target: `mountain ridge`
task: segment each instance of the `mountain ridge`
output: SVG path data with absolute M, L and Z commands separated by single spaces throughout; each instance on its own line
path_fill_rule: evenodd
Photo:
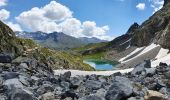
M 106 41 L 98 39 L 93 37 L 93 38 L 84 37 L 76 38 L 65 34 L 61 32 L 56 32 L 50 33 L 46 34 L 48 33 L 37 31 L 39 32 L 15 32 L 17 37 L 24 38 L 32 39 L 41 45 L 45 47 L 46 47 L 59 50 L 66 50 L 72 48 L 78 47 L 92 43 L 95 43 L 106 42 Z

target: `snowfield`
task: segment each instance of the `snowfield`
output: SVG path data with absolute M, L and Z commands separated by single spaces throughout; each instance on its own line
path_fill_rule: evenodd
M 138 48 L 132 52 L 128 55 L 124 57 L 119 60 L 122 64 L 132 61 L 138 57 L 143 56 L 141 55 L 145 55 L 149 52 L 153 52 L 151 51 L 158 47 L 160 47 L 160 45 L 152 44 L 146 47 L 143 47 Z M 154 67 L 158 66 L 160 62 L 161 62 L 165 63 L 170 64 L 170 54 L 168 52 L 170 51 L 167 49 L 161 48 L 157 54 L 156 54 L 154 59 L 151 59 L 151 66 Z M 140 51 L 141 50 L 142 50 L 140 53 L 132 58 L 128 59 L 126 58 L 130 58 L 129 57 Z M 145 49 L 143 50 L 142 51 L 143 48 Z M 125 59 L 127 59 L 126 61 Z
M 156 47 L 160 47 L 160 45 L 152 44 L 146 47 L 141 47 L 136 49 L 128 55 L 120 59 L 119 61 L 123 64 L 127 62 L 128 62 L 132 61 L 133 63 L 133 60 L 141 56 L 144 56 L 153 51 L 156 49 L 160 50 L 159 51 L 156 55 L 155 53 L 155 58 L 151 59 L 151 66 L 154 67 L 158 66 L 160 62 L 167 63 L 169 66 L 170 64 L 170 54 L 168 49 L 158 48 Z M 71 71 L 72 75 L 72 77 L 79 75 L 93 75 L 91 74 L 101 75 L 108 76 L 113 74 L 117 72 L 123 73 L 127 73 L 132 71 L 133 69 L 134 68 L 130 68 L 126 69 L 119 70 L 107 71 L 88 71 L 72 70 L 54 70 L 56 76 L 57 75 L 64 74 L 65 72 L 70 71 Z M 127 60 L 124 60 L 132 56 L 134 55 L 135 55 L 135 56 Z M 134 54 L 139 53 L 136 55 Z M 93 65 L 92 65 L 93 67 L 95 66 Z

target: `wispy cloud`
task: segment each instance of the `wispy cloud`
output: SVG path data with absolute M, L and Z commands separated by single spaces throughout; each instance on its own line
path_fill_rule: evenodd
M 145 8 L 145 3 L 140 3 L 136 5 L 136 8 L 139 10 L 144 10 Z
M 0 7 L 3 6 L 7 5 L 7 0 L 0 0 Z
M 153 13 L 154 13 L 162 8 L 164 3 L 164 0 L 149 0 L 150 3 L 151 1 L 151 6 L 153 9 Z

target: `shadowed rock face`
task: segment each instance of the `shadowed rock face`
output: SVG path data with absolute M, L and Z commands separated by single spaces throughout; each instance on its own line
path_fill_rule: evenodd
M 131 25 L 126 34 L 132 34 L 135 30 L 139 28 L 139 24 L 135 22 L 135 23 Z
M 164 6 L 170 2 L 170 0 L 164 0 Z
M 4 52 L 3 53 L 17 54 L 15 55 L 19 54 L 22 49 L 19 50 L 18 46 L 22 44 L 18 43 L 20 42 L 16 40 L 15 33 L 6 25 L 2 22 L 0 20 L 0 53 Z
M 161 10 L 157 12 L 146 21 L 135 31 L 134 32 L 132 37 L 132 41 L 131 44 L 137 46 L 146 46 L 150 44 L 152 42 L 157 43 L 164 47 L 165 48 L 170 48 L 170 40 L 169 36 L 170 28 L 170 4 L 169 2 L 170 0 L 165 0 L 165 2 L 164 6 Z

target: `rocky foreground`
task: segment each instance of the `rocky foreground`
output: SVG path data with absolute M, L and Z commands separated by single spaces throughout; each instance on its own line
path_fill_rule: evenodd
M 71 77 L 71 72 L 67 72 L 62 75 L 54 75 L 53 71 L 48 67 L 32 58 L 25 57 L 11 61 L 10 57 L 5 55 L 1 55 L 0 60 L 0 100 L 168 100 L 170 97 L 170 66 L 164 63 L 160 63 L 160 66 L 155 68 L 151 68 L 149 60 L 136 66 L 132 72 L 124 74 L 119 73 L 119 72 L 109 76 L 102 76 L 92 75 Z

